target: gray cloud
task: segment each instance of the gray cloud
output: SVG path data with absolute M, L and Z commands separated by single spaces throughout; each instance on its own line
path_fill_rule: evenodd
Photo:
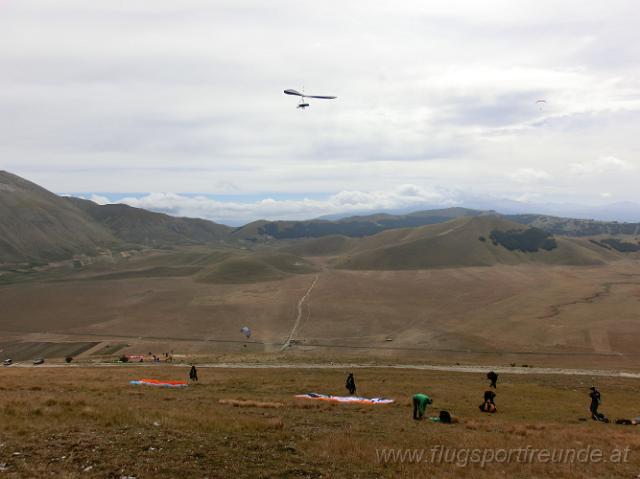
M 383 1 L 317 2 L 288 0 L 111 2 L 24 0 L 4 3 L 0 24 L 0 167 L 31 178 L 56 191 L 145 192 L 266 195 L 270 192 L 334 196 L 345 190 L 392 197 L 402 184 L 413 184 L 425 191 L 469 191 L 489 197 L 531 198 L 558 201 L 605 200 L 640 200 L 633 174 L 640 167 L 638 129 L 640 125 L 640 67 L 634 59 L 639 38 L 633 1 L 616 0 L 592 5 L 574 1 L 497 1 L 404 2 L 401 9 Z M 307 92 L 336 94 L 339 100 L 313 102 L 310 111 L 295 110 L 296 99 L 282 95 L 283 88 L 304 88 Z M 612 156 L 630 164 L 631 170 L 607 169 L 601 176 L 584 174 L 576 166 Z M 308 213 L 333 212 L 332 207 L 307 204 Z M 542 113 L 533 102 L 542 96 L 549 101 Z M 229 213 L 252 215 L 229 203 Z M 290 204 L 274 204 L 288 215 Z

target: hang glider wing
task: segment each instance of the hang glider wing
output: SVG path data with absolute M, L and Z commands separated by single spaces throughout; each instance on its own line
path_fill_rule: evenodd
M 290 95 L 299 96 L 305 98 L 326 99 L 333 99 L 337 98 L 336 96 L 314 95 L 306 95 L 297 91 L 297 90 L 292 89 L 283 90 L 285 94 Z
M 334 96 L 325 96 L 309 95 L 305 95 L 306 98 L 326 99 L 335 99 L 338 97 Z

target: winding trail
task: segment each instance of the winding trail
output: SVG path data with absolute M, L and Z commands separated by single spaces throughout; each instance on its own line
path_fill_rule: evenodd
M 305 301 L 311 292 L 317 282 L 319 278 L 319 274 L 316 274 L 314 279 L 312 283 L 305 293 L 300 299 L 297 305 L 297 316 L 293 326 L 288 337 L 282 346 L 280 351 L 283 351 L 290 347 L 292 339 L 293 339 L 297 329 L 299 326 L 301 321 L 303 310 L 303 305 Z

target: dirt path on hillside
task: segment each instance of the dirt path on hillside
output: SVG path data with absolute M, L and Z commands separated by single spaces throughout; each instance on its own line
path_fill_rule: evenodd
M 291 343 L 300 324 L 303 312 L 303 307 L 305 300 L 306 300 L 319 279 L 319 274 L 316 274 L 312 283 L 305 293 L 300 299 L 297 305 L 297 316 L 293 326 L 288 337 L 281 348 L 281 351 L 283 351 L 290 347 Z

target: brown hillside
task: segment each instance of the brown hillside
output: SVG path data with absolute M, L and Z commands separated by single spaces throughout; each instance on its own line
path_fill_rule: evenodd
M 91 201 L 71 197 L 65 199 L 84 211 L 95 220 L 110 230 L 114 236 L 126 242 L 151 246 L 173 245 L 180 244 L 199 244 L 217 242 L 224 239 L 232 229 L 227 226 L 203 219 L 174 217 L 164 214 L 133 207 L 123 204 L 117 204 L 99 205 Z
M 335 266 L 343 269 L 379 270 L 425 269 L 446 267 L 487 266 L 498 264 L 511 264 L 534 263 L 574 265 L 594 265 L 621 258 L 619 254 L 596 246 L 584 240 L 561 238 L 553 238 L 558 246 L 548 251 L 543 249 L 533 252 L 511 250 L 500 244 L 496 244 L 491 238 L 492 231 L 509 232 L 519 231 L 524 232 L 530 228 L 496 216 L 480 216 L 476 217 L 463 217 L 444 223 L 417 228 L 392 230 L 386 231 L 359 241 L 356 247 L 336 260 Z
M 117 244 L 117 240 L 110 232 L 68 201 L 33 183 L 5 171 L 0 171 L 0 263 L 39 262 L 68 258 L 75 254 L 95 252 L 100 247 Z

